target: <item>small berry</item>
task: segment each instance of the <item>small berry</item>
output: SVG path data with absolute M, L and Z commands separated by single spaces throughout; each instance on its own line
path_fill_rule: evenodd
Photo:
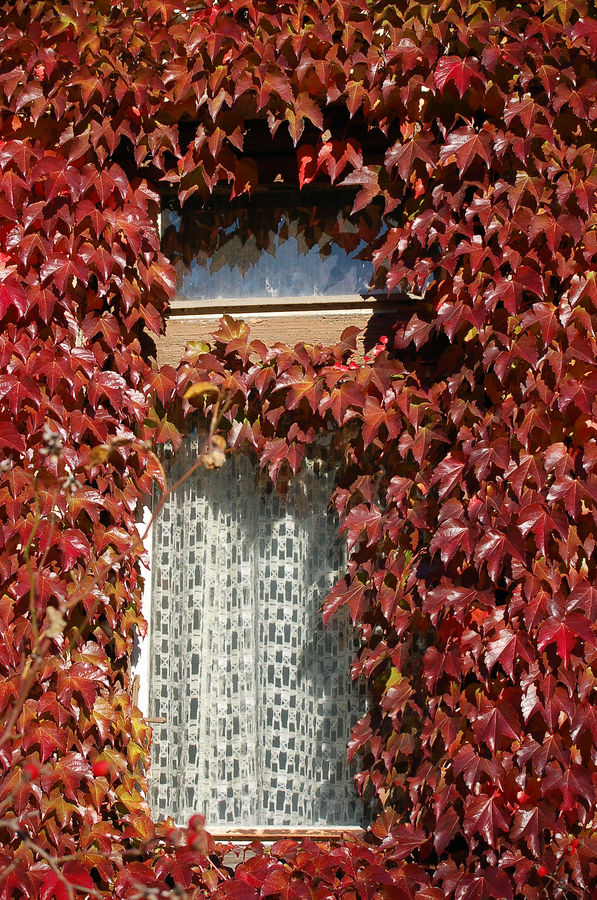
M 348 365 L 348 369 L 351 370 L 358 370 L 359 368 L 358 364 L 354 361 L 351 361 Z
M 580 841 L 576 838 L 574 838 L 571 842 L 571 846 L 573 849 L 577 849 L 579 845 Z
M 204 831 L 200 830 L 196 831 L 190 830 L 187 833 L 185 842 L 187 847 L 197 852 L 205 853 L 208 849 L 208 842 L 207 837 Z M 199 817 L 203 822 L 203 817 Z
M 574 852 L 574 848 L 571 843 L 570 845 L 566 846 L 565 851 L 566 854 L 570 855 Z
M 40 774 L 40 770 L 38 764 L 31 762 L 27 762 L 23 767 L 23 772 L 29 780 L 38 778 Z
M 190 830 L 187 833 L 185 842 L 187 847 L 198 852 L 204 852 L 207 848 L 207 839 L 204 832 L 197 832 Z
M 547 874 L 547 869 L 545 865 L 541 864 L 537 869 L 537 874 L 541 877 L 545 877 Z
M 194 814 L 189 821 L 189 828 L 195 831 L 203 828 L 205 824 L 205 817 L 199 814 Z
M 106 776 L 110 769 L 110 764 L 105 760 L 99 760 L 92 764 L 92 772 L 95 777 L 99 777 Z
M 370 357 L 367 355 L 365 355 L 364 358 L 364 362 L 366 363 L 370 362 Z
M 382 335 L 379 340 L 379 343 L 383 345 L 385 345 L 389 342 L 389 338 L 385 335 Z

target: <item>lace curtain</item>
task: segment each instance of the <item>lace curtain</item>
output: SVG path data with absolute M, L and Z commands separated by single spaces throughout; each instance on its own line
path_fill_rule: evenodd
M 217 472 L 198 471 L 169 498 L 153 531 L 150 715 L 166 717 L 166 724 L 154 726 L 150 792 L 151 808 L 160 816 L 172 815 L 181 825 L 195 812 L 203 812 L 209 825 L 353 825 L 362 823 L 363 811 L 345 757 L 350 728 L 365 710 L 365 693 L 350 681 L 350 662 L 355 651 L 354 631 L 347 617 L 336 615 L 325 630 L 321 623 L 321 603 L 344 566 L 343 541 L 336 539 L 337 523 L 327 510 L 333 484 L 333 473 L 319 474 L 311 463 L 291 482 L 285 499 L 256 485 L 256 466 L 244 455 L 235 454 Z M 199 439 L 189 436 L 166 470 L 170 484 L 189 468 L 198 453 Z

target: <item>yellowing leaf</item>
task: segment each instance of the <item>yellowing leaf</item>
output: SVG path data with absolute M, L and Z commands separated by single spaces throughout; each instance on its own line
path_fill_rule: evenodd
M 49 606 L 46 611 L 46 616 L 48 621 L 48 625 L 44 630 L 46 638 L 54 638 L 63 633 L 66 624 L 64 618 L 59 610 L 54 607 Z
M 98 465 L 106 461 L 112 449 L 108 444 L 102 444 L 90 449 L 89 458 L 91 464 Z
M 208 394 L 219 395 L 219 388 L 211 382 L 206 381 L 202 381 L 191 385 L 185 392 L 184 397 L 188 401 L 193 403 L 200 400 Z

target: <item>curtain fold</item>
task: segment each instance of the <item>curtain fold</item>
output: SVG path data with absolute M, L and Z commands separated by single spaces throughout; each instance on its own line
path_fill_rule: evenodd
M 154 726 L 149 800 L 155 813 L 185 823 L 193 812 L 204 813 L 208 825 L 360 825 L 364 814 L 345 757 L 351 727 L 365 710 L 365 692 L 350 681 L 350 663 L 355 651 L 355 633 L 346 615 L 339 615 L 323 630 L 320 609 L 327 592 L 344 568 L 344 543 L 336 537 L 337 521 L 327 510 L 333 486 L 333 472 L 320 475 L 312 462 L 291 482 L 285 499 L 256 485 L 256 466 L 245 456 L 235 453 L 219 471 L 194 473 L 166 502 L 153 533 L 150 715 L 166 717 L 166 724 Z M 200 439 L 192 435 L 166 467 L 169 484 L 190 468 L 199 451 Z

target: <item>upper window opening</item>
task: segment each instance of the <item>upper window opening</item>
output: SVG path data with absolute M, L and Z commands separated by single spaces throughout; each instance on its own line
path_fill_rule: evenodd
M 224 195 L 215 194 L 207 204 L 190 201 L 181 209 L 175 200 L 166 201 L 162 210 L 162 248 L 175 267 L 178 277 L 178 299 L 189 302 L 251 298 L 263 299 L 368 295 L 383 291 L 383 275 L 375 276 L 367 248 L 373 240 L 386 230 L 382 203 L 374 203 L 351 216 L 355 192 L 344 189 L 287 190 L 273 185 L 265 191 L 231 201 Z

